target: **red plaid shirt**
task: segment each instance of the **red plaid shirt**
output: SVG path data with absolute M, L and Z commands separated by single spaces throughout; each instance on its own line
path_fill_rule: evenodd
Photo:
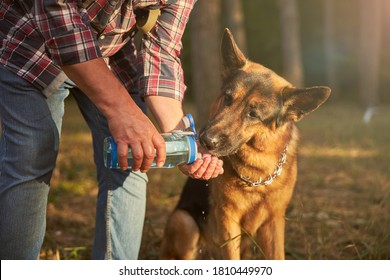
M 28 81 L 43 91 L 48 87 L 61 72 L 60 66 L 79 63 L 100 57 L 108 58 L 108 62 L 112 70 L 130 92 L 134 93 L 138 90 L 143 95 L 153 95 L 166 96 L 181 100 L 186 88 L 183 78 L 183 73 L 179 57 L 182 48 L 181 39 L 191 10 L 196 0 L 67 0 L 0 0 L 0 62 L 7 68 Z M 134 11 L 140 9 L 161 7 L 161 14 L 154 29 L 143 37 L 141 48 L 137 53 L 131 34 L 136 21 Z

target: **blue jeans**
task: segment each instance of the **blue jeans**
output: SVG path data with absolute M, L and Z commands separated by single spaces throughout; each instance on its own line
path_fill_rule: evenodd
M 43 242 L 46 226 L 46 210 L 50 181 L 58 152 L 64 104 L 65 99 L 71 90 L 92 133 L 94 152 L 94 160 L 96 165 L 99 189 L 97 201 L 95 234 L 92 258 L 97 259 L 137 259 L 141 241 L 145 210 L 147 177 L 143 173 L 106 169 L 103 162 L 103 140 L 109 133 L 106 120 L 88 98 L 69 81 L 65 82 L 58 91 L 46 99 L 36 88 L 18 76 L 10 72 L 0 65 L 0 114 L 2 129 L 0 144 L 0 259 L 37 259 Z

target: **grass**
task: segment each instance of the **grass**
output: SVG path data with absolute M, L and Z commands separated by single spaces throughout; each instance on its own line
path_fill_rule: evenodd
M 362 111 L 352 106 L 341 106 L 331 105 L 319 110 L 299 125 L 302 131 L 298 180 L 296 192 L 288 212 L 287 237 L 286 251 L 292 258 L 303 259 L 390 259 L 390 254 L 390 195 L 389 168 L 390 134 L 390 109 L 384 106 L 368 125 L 361 122 Z
M 301 131 L 301 143 L 299 153 L 299 175 L 295 193 L 287 212 L 286 237 L 286 258 L 291 259 L 390 259 L 390 106 L 382 106 L 367 126 L 362 121 L 363 110 L 353 105 L 328 103 L 298 124 Z M 91 139 L 87 128 L 73 100 L 69 99 L 67 103 L 60 152 L 51 190 L 49 203 L 47 232 L 41 255 L 42 259 L 89 259 L 90 255 L 94 224 L 95 200 L 97 192 L 94 167 L 92 160 Z M 165 222 L 177 200 L 185 177 L 175 169 L 168 170 L 152 170 L 149 174 L 148 200 L 143 239 L 140 255 L 140 259 L 156 259 Z

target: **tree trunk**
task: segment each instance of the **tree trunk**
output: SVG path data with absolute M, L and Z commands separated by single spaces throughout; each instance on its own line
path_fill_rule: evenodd
M 243 53 L 247 55 L 247 45 L 245 28 L 244 23 L 244 17 L 242 7 L 242 0 L 224 0 L 224 9 L 225 13 L 226 25 L 231 31 L 238 46 Z
M 192 13 L 190 22 L 191 34 L 191 54 L 192 76 L 192 90 L 196 107 L 196 113 L 197 117 L 196 122 L 197 127 L 202 127 L 208 118 L 210 106 L 219 94 L 220 88 L 220 40 L 221 42 L 219 19 L 220 21 L 220 0 L 214 0 L 210 1 L 204 0 L 198 0 Z
M 304 78 L 303 75 L 303 69 L 301 55 L 300 37 L 299 26 L 299 17 L 297 7 L 296 0 L 279 0 L 279 5 L 281 22 L 282 40 L 282 52 L 284 73 L 284 77 L 290 82 L 296 86 L 302 86 Z
M 369 107 L 377 105 L 378 101 L 379 73 L 381 41 L 381 14 L 382 0 L 373 0 L 369 1 L 365 0 L 361 0 L 360 3 L 361 7 L 360 30 L 360 50 L 359 81 L 360 101 L 364 106 Z
M 336 51 L 335 36 L 334 19 L 335 21 L 334 14 L 334 4 L 335 4 L 334 0 L 324 0 L 324 32 L 325 54 L 325 64 L 326 76 L 328 85 L 332 88 L 332 96 L 337 98 L 339 90 L 339 84 L 337 72 L 337 67 L 335 59 Z

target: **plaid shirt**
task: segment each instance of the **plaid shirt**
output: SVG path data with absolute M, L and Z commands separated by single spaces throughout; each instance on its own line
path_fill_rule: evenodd
M 102 57 L 106 58 L 111 69 L 131 93 L 136 93 L 137 89 L 143 95 L 153 95 L 166 96 L 181 100 L 186 88 L 184 83 L 182 67 L 179 59 L 182 46 L 181 39 L 191 10 L 196 0 L 54 0 L 0 0 L 0 63 L 44 92 L 62 72 L 60 66 L 74 64 Z M 137 53 L 131 32 L 136 22 L 134 10 L 161 7 L 161 14 L 154 29 L 143 37 L 140 49 Z

